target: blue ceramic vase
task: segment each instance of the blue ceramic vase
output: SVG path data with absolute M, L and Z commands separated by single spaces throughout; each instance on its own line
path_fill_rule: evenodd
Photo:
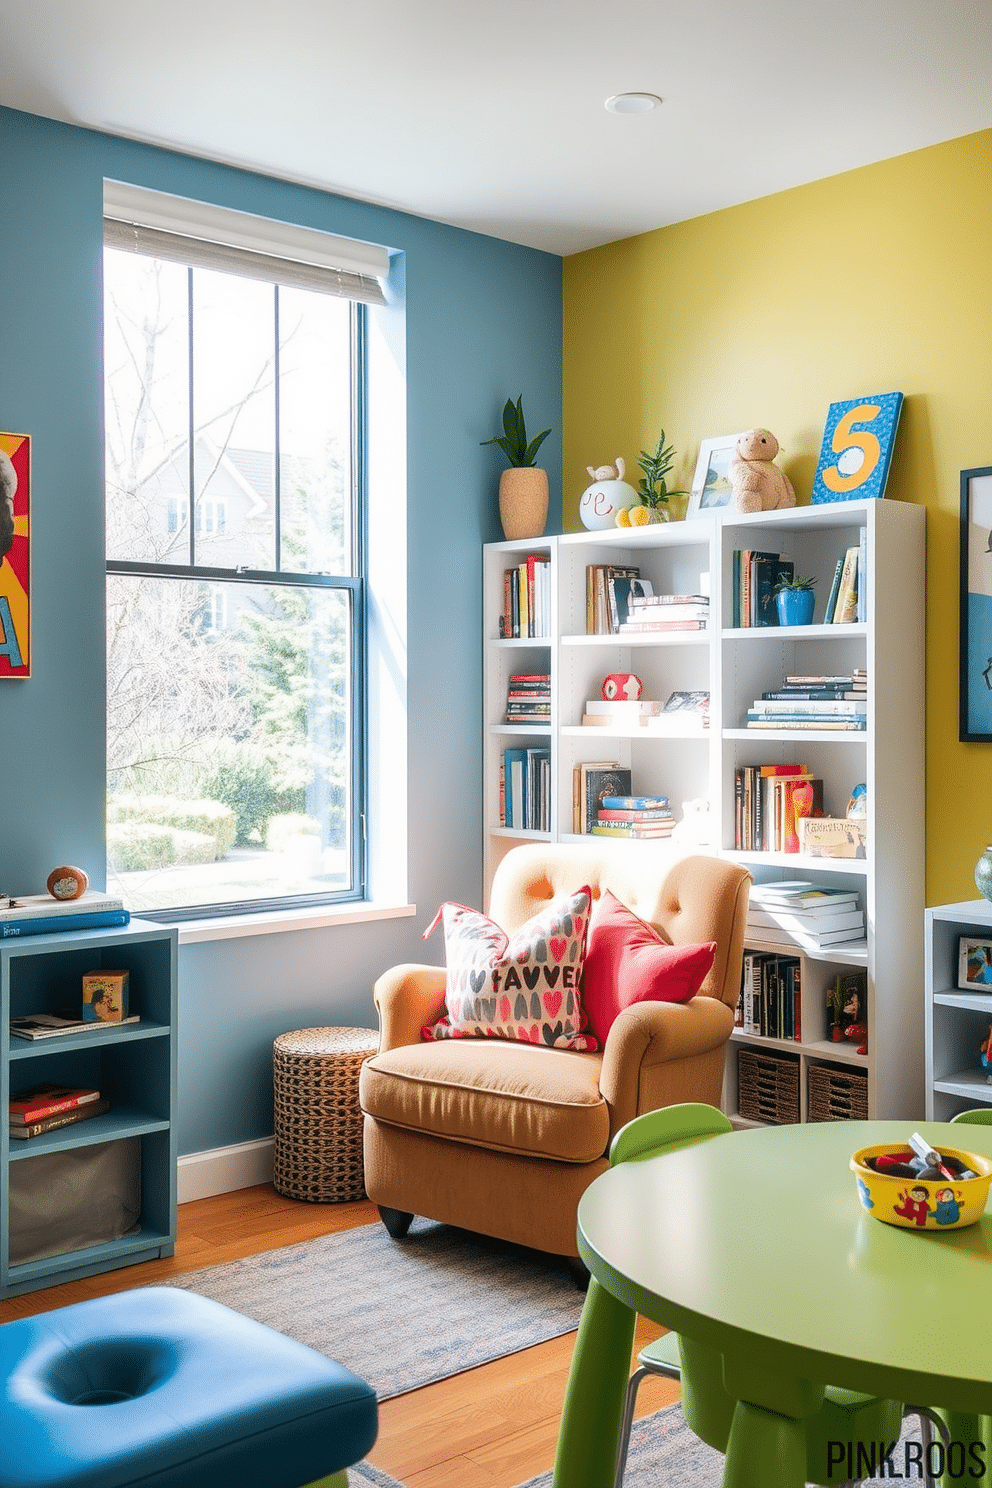
M 812 589 L 782 589 L 776 593 L 776 605 L 781 626 L 807 625 L 812 622 L 815 599 Z

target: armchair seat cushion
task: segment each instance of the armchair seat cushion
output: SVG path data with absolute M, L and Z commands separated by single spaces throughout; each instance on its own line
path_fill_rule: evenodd
M 398 1047 L 377 1054 L 363 1064 L 360 1079 L 360 1103 L 365 1114 L 384 1124 L 489 1149 L 567 1163 L 589 1163 L 603 1156 L 610 1138 L 610 1111 L 599 1087 L 602 1055 L 530 1046 L 514 1042 L 475 1038 Z

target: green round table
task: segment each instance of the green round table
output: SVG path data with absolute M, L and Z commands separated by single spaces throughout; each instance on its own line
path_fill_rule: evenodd
M 950 1427 L 970 1439 L 977 1427 L 972 1416 L 992 1414 L 992 1331 L 988 1303 L 992 1266 L 992 1211 L 971 1227 L 941 1233 L 909 1230 L 880 1222 L 862 1209 L 848 1159 L 860 1147 L 891 1141 L 896 1148 L 916 1129 L 932 1143 L 992 1155 L 992 1127 L 891 1121 L 814 1123 L 743 1130 L 645 1160 L 621 1164 L 595 1180 L 578 1204 L 578 1249 L 592 1276 L 576 1342 L 559 1439 L 553 1488 L 610 1488 L 637 1313 L 721 1351 L 727 1390 L 741 1402 L 734 1417 L 723 1482 L 726 1488 L 802 1488 L 806 1476 L 802 1418 L 819 1410 L 825 1384 L 947 1410 Z

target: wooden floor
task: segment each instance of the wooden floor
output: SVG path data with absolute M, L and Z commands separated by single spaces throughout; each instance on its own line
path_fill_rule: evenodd
M 560 1413 L 575 1334 L 570 1334 L 386 1401 L 380 1407 L 380 1431 L 368 1460 L 411 1488 L 510 1488 L 552 1467 Z M 84 1299 L 153 1282 L 363 1224 L 379 1222 L 373 1204 L 309 1205 L 280 1197 L 269 1184 L 179 1206 L 179 1237 L 174 1257 L 130 1267 L 0 1302 L 0 1323 Z M 638 1416 L 678 1399 L 678 1385 L 661 1379 L 647 1379 L 639 1391 Z M 661 1330 L 639 1319 L 635 1350 Z

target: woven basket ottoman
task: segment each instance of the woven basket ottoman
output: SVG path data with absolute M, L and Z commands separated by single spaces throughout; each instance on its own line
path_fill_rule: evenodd
M 363 1061 L 378 1051 L 379 1040 L 377 1030 L 352 1027 L 308 1028 L 279 1035 L 273 1045 L 274 1137 L 273 1185 L 285 1197 L 316 1203 L 357 1201 L 365 1197 L 363 1162 L 363 1119 L 358 1100 L 359 1074 Z

